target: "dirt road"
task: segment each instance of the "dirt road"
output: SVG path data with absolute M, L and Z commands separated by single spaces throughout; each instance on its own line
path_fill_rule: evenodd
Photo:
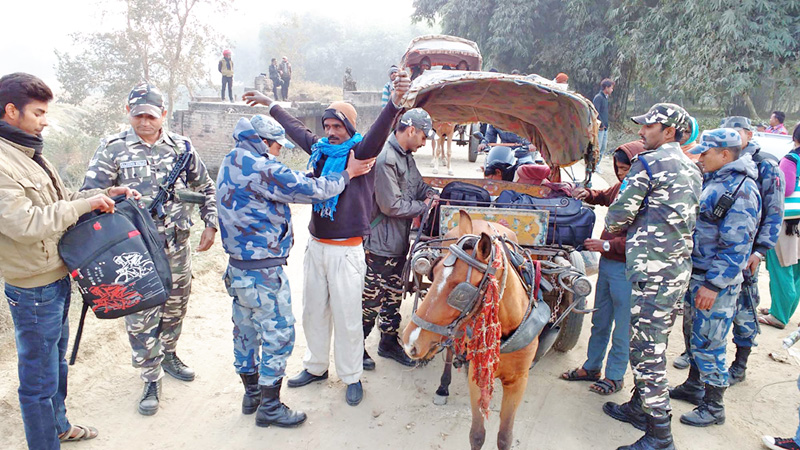
M 121 320 L 105 321 L 88 318 L 78 363 L 70 369 L 68 416 L 74 423 L 96 425 L 101 435 L 93 441 L 66 446 L 75 449 L 317 449 L 467 449 L 470 416 L 465 374 L 455 374 L 449 405 L 436 407 L 431 401 L 443 363 L 440 358 L 423 368 L 409 369 L 377 356 L 377 370 L 364 373 L 365 400 L 355 408 L 344 402 L 345 386 L 336 376 L 333 366 L 328 381 L 282 392 L 286 404 L 309 413 L 308 422 L 298 429 L 257 428 L 252 417 L 240 413 L 242 386 L 233 369 L 230 297 L 225 292 L 221 278 L 226 259 L 218 241 L 208 253 L 195 255 L 192 299 L 179 349 L 182 359 L 197 371 L 197 379 L 189 384 L 165 376 L 160 411 L 153 417 L 140 416 L 135 409 L 143 384 L 131 366 L 129 347 Z M 560 381 L 557 375 L 584 362 L 590 322 L 587 318 L 578 347 L 566 354 L 552 353 L 533 369 L 524 402 L 519 408 L 515 425 L 515 449 L 610 449 L 635 441 L 642 433 L 601 413 L 603 401 L 626 401 L 632 381 L 630 371 L 625 378 L 626 390 L 606 398 L 588 391 L 588 384 Z M 677 416 L 691 409 L 691 405 L 675 401 L 673 426 L 677 447 L 685 449 L 760 449 L 760 434 L 792 435 L 797 427 L 797 366 L 776 363 L 767 357 L 769 352 L 778 351 L 781 339 L 790 332 L 765 328 L 753 353 L 746 382 L 730 389 L 726 396 L 727 424 L 706 429 L 689 428 L 678 423 Z M 17 398 L 16 358 L 12 334 L 6 328 L 0 336 L 0 433 L 4 438 L 0 448 L 24 448 L 24 436 Z M 293 207 L 296 242 L 288 267 L 293 290 L 295 316 L 301 317 L 302 260 L 311 208 L 300 206 Z M 464 147 L 454 147 L 453 167 L 458 176 L 479 177 L 478 164 L 468 164 Z M 301 360 L 305 347 L 302 324 L 298 322 L 296 347 L 287 367 L 290 376 L 301 370 Z M 487 426 L 486 448 L 495 448 L 500 396 L 496 394 Z M 675 327 L 668 352 L 671 359 L 680 352 L 682 344 L 680 327 Z M 430 150 L 427 146 L 417 157 L 423 173 L 430 174 Z M 766 270 L 762 270 L 760 285 L 764 304 L 769 304 Z M 671 383 L 683 382 L 687 373 L 668 367 Z M 74 331 L 79 312 L 79 299 L 74 296 L 71 317 Z M 367 339 L 368 350 L 375 356 L 378 338 L 376 332 Z M 598 208 L 597 234 L 602 226 L 605 208 Z M 402 314 L 407 321 L 411 306 L 405 303 Z M 612 177 L 611 167 L 604 165 L 603 177 Z M 196 226 L 195 243 L 201 230 Z

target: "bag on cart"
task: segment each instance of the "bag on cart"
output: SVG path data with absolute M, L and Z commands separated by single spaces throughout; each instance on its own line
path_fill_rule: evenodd
M 568 197 L 538 198 L 511 190 L 505 190 L 496 198 L 495 203 L 498 207 L 505 208 L 543 210 L 549 211 L 549 219 L 546 245 L 565 245 L 576 247 L 582 245 L 585 240 L 591 237 L 595 221 L 595 214 L 592 209 L 584 206 L 582 201 Z
M 462 182 L 455 181 L 446 185 L 441 191 L 439 204 L 458 206 L 475 206 L 488 207 L 491 203 L 491 197 L 489 193 L 485 188 Z M 437 205 L 433 212 L 429 215 L 429 219 L 423 229 L 423 233 L 428 236 L 439 236 L 440 232 L 439 221 L 439 206 Z

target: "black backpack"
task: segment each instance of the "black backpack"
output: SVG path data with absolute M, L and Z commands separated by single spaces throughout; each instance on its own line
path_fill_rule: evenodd
M 491 197 L 489 193 L 485 188 L 462 182 L 455 181 L 447 184 L 441 191 L 439 204 L 458 206 L 470 206 L 487 207 L 491 206 Z M 430 236 L 439 236 L 440 229 L 439 224 L 439 206 L 437 205 L 423 229 L 424 234 Z
M 495 201 L 496 206 L 502 208 L 522 209 L 545 210 L 549 211 L 548 231 L 546 241 L 547 245 L 566 245 L 574 247 L 580 247 L 585 240 L 591 237 L 595 221 L 595 214 L 593 210 L 584 206 L 582 201 L 568 197 L 538 198 L 511 190 L 504 190 Z
M 169 263 L 154 222 L 142 203 L 121 196 L 116 198 L 115 212 L 111 214 L 91 212 L 80 217 L 77 223 L 64 234 L 58 244 L 59 253 L 77 284 L 83 299 L 83 307 L 70 364 L 74 364 L 87 311 L 90 307 L 99 319 L 111 319 L 121 317 L 164 304 L 168 298 L 172 285 L 172 276 Z

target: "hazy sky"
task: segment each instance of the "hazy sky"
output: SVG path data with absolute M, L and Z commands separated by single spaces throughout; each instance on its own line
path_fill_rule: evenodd
M 53 86 L 57 85 L 54 67 L 57 61 L 53 50 L 69 51 L 71 42 L 69 38 L 70 33 L 99 31 L 113 27 L 118 17 L 111 16 L 101 17 L 98 11 L 105 2 L 97 0 L 43 0 L 27 2 L 23 1 L 2 0 L 4 39 L 0 40 L 0 59 L 3 63 L 0 74 L 22 71 L 37 75 Z M 407 23 L 412 12 L 412 0 L 291 0 L 287 2 L 279 2 L 272 0 L 234 0 L 235 10 L 226 17 L 216 17 L 214 21 L 220 32 L 232 37 L 244 27 L 258 28 L 260 24 L 269 22 L 270 16 L 281 3 L 291 12 L 317 11 L 337 20 L 347 20 L 358 26 L 379 26 L 386 23 L 401 21 Z

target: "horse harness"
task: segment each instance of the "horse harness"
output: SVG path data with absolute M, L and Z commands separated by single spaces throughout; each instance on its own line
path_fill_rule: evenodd
M 505 250 L 499 254 L 495 250 L 496 246 L 492 245 L 488 263 L 483 263 L 476 259 L 478 235 L 464 235 L 454 244 L 448 246 L 450 253 L 443 261 L 443 266 L 452 267 L 459 258 L 469 266 L 465 281 L 459 283 L 447 296 L 447 305 L 459 311 L 459 316 L 447 326 L 438 325 L 425 320 L 416 314 L 416 308 L 412 315 L 412 322 L 422 329 L 444 336 L 447 340 L 441 345 L 446 346 L 452 345 L 454 339 L 460 336 L 459 327 L 483 302 L 479 301 L 485 297 L 487 288 L 496 270 L 492 265 L 496 257 L 504 258 L 503 278 L 499 297 L 502 298 L 508 273 L 508 268 L 513 267 L 518 273 L 518 268 L 508 261 L 509 250 L 504 239 L 492 236 L 492 243 L 501 242 Z M 521 349 L 529 345 L 550 319 L 550 307 L 544 302 L 536 302 L 530 288 L 528 308 L 521 323 L 511 335 L 501 341 L 500 349 L 501 353 L 510 353 Z M 477 286 L 470 284 L 472 270 L 483 272 L 483 276 Z M 472 247 L 471 254 L 465 247 Z M 536 279 L 538 282 L 539 276 L 538 270 Z

